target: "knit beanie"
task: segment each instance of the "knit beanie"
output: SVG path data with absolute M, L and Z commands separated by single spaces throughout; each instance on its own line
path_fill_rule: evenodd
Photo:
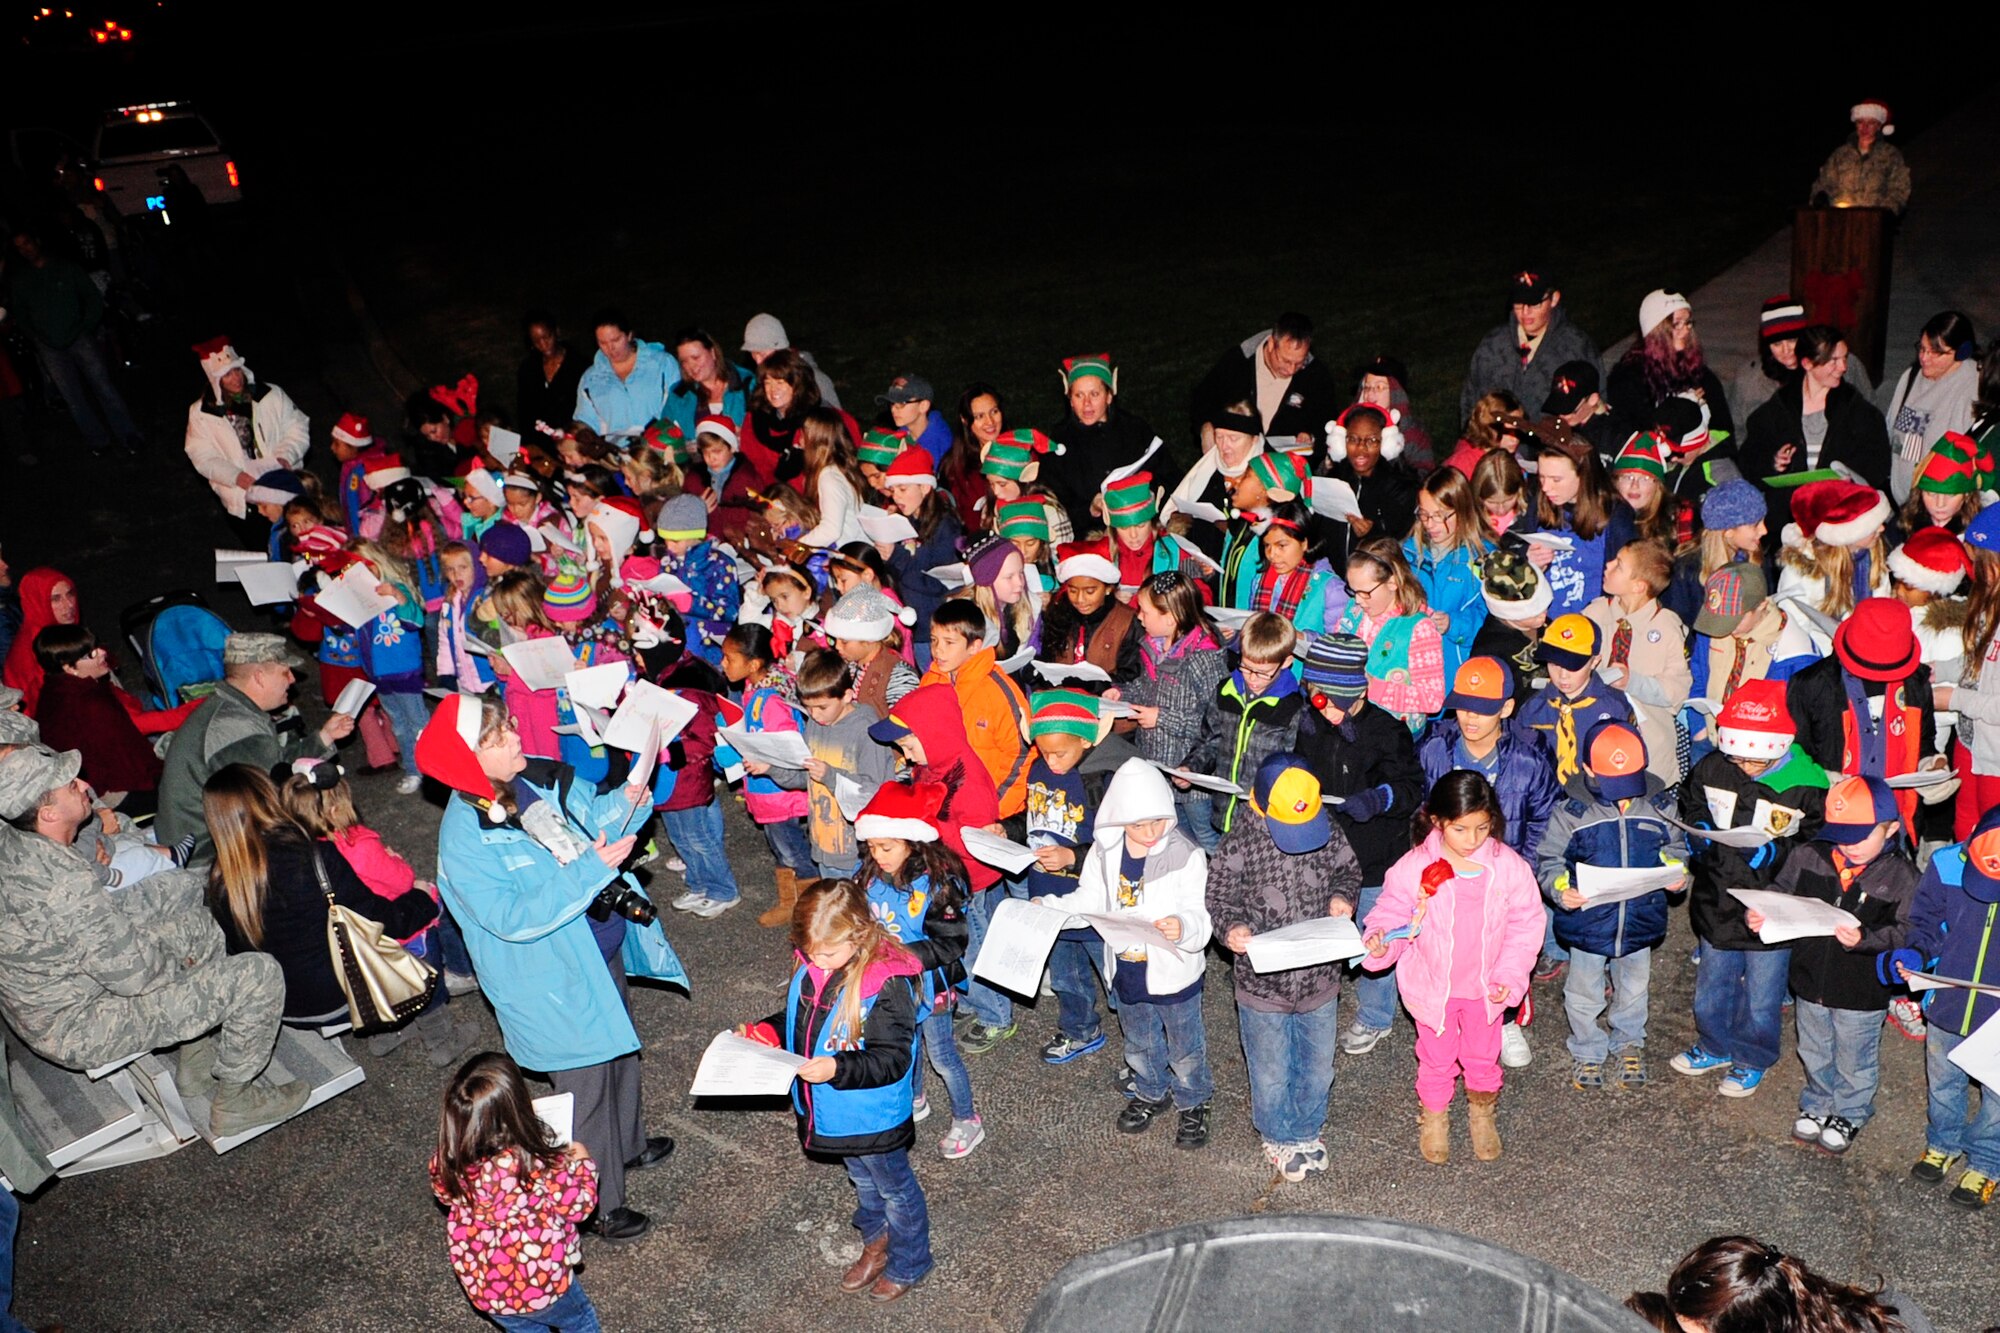
M 866 431 L 863 435 L 858 455 L 860 461 L 886 470 L 909 445 L 908 433 L 900 428 L 878 428 Z
M 1043 454 L 1063 455 L 1067 449 L 1038 430 L 1025 428 L 1002 434 L 981 450 L 981 474 L 1022 482 L 1032 482 L 1038 477 L 1040 458 Z
M 566 570 L 557 574 L 544 590 L 543 599 L 544 608 L 550 619 L 558 623 L 580 623 L 590 620 L 596 613 L 596 598 L 590 579 L 580 572 Z
M 914 608 L 896 605 L 881 589 L 868 586 L 857 586 L 839 599 L 823 619 L 823 628 L 829 637 L 860 642 L 880 642 L 887 639 L 897 624 L 912 626 L 917 618 Z
M 1552 603 L 1552 588 L 1524 554 L 1510 549 L 1492 551 L 1481 563 L 1483 594 L 1490 614 L 1501 620 L 1510 621 L 1530 620 L 1548 610 Z
M 972 575 L 975 587 L 990 587 L 1001 572 L 1009 556 L 1018 557 L 1018 550 L 1009 539 L 995 535 L 981 540 L 965 554 L 964 561 Z
M 274 504 L 283 505 L 303 495 L 305 487 L 303 479 L 295 472 L 284 469 L 275 469 L 260 475 L 246 493 L 246 500 L 252 504 Z
M 1760 678 L 1741 682 L 1728 698 L 1716 716 L 1715 744 L 1725 755 L 1752 760 L 1775 761 L 1784 757 L 1796 738 L 1796 726 L 1788 708 L 1783 682 Z
M 1038 499 L 1023 499 L 1001 505 L 996 513 L 998 535 L 1011 539 L 1038 539 L 1045 543 L 1052 539 L 1046 503 Z
M 1328 633 L 1314 637 L 1308 648 L 1301 670 L 1302 682 L 1335 700 L 1350 701 L 1362 698 L 1367 694 L 1369 684 L 1365 669 L 1369 646 L 1358 636 L 1347 633 Z
M 1639 310 L 1639 335 L 1642 340 L 1676 312 L 1692 308 L 1686 297 L 1676 292 L 1668 292 L 1662 289 L 1656 289 L 1643 297 Z
M 1029 699 L 1030 714 L 1028 731 L 1030 740 L 1046 735 L 1060 734 L 1078 737 L 1091 745 L 1097 744 L 1102 738 L 1109 720 L 1101 717 L 1101 700 L 1082 690 L 1061 688 L 1034 692 Z
M 1824 811 L 1824 821 L 1814 840 L 1845 846 L 1856 844 L 1868 838 L 1879 824 L 1900 821 L 1894 791 L 1879 777 L 1852 775 L 1836 778 L 1828 790 Z
M 1888 563 L 1890 573 L 1898 581 L 1938 596 L 1948 596 L 1956 592 L 1970 571 L 1968 558 L 1961 542 L 1945 529 L 1933 527 L 1920 530 L 1891 552 Z
M 655 520 L 657 534 L 661 541 L 696 540 L 707 537 L 709 513 L 705 504 L 699 496 L 683 493 L 668 500 L 662 505 Z
M 1584 747 L 1585 763 L 1603 794 L 1612 801 L 1639 799 L 1647 793 L 1647 755 L 1644 740 L 1633 727 L 1612 719 L 1601 719 L 1590 728 Z
M 1114 529 L 1125 529 L 1143 526 L 1156 520 L 1158 509 L 1152 473 L 1142 470 L 1128 475 L 1106 485 L 1103 491 L 1106 521 Z
M 1739 477 L 1727 480 L 1709 490 L 1699 501 L 1703 529 L 1717 531 L 1764 521 L 1769 513 L 1766 494 L 1749 481 Z
M 532 557 L 532 545 L 527 532 L 511 522 L 502 520 L 491 525 L 476 541 L 481 552 L 506 565 L 515 567 L 526 566 Z
M 1941 494 L 1971 494 L 1979 489 L 1977 471 L 1978 446 L 1971 438 L 1959 432 L 1948 432 L 1934 444 L 1923 460 L 1914 483 L 1915 490 Z
M 1765 343 L 1794 337 L 1808 325 L 1804 304 L 1788 294 L 1780 294 L 1767 298 L 1762 304 L 1759 320 L 1759 336 Z

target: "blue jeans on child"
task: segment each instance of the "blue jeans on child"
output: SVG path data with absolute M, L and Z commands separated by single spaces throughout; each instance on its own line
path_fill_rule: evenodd
M 852 1220 L 866 1244 L 879 1239 L 886 1231 L 890 1238 L 885 1276 L 893 1282 L 909 1284 L 926 1275 L 933 1266 L 926 1199 L 910 1165 L 907 1148 L 890 1152 L 847 1157 L 843 1162 L 857 1192 L 857 1205 Z
M 1970 1077 L 1948 1059 L 1951 1052 L 1967 1038 L 1932 1023 L 1926 1035 L 1926 1067 L 1929 1092 L 1928 1096 L 1926 1146 L 1951 1154 L 1964 1153 L 1969 1167 L 1986 1175 L 2000 1177 L 2000 1088 L 1982 1084 L 1980 1110 L 1967 1125 Z
M 1096 931 L 1063 931 L 1052 948 L 1048 963 L 1051 987 L 1057 994 L 1059 1032 L 1077 1042 L 1088 1042 L 1101 1034 L 1101 1022 L 1097 999 L 1102 983 L 1102 975 L 1097 966 L 1103 944 Z M 1116 998 L 1107 992 L 1107 1002 L 1116 1011 Z
M 934 1009 L 920 1024 L 921 1042 L 931 1067 L 944 1080 L 954 1120 L 965 1120 L 973 1117 L 975 1110 L 970 1076 L 956 1043 L 950 1005 Z M 918 1091 L 923 1089 L 920 1075 L 916 1082 Z
M 1220 841 L 1220 834 L 1212 825 L 1213 795 L 1198 787 L 1185 791 L 1176 791 L 1175 803 L 1180 825 L 1206 852 L 1213 852 Z
M 402 768 L 406 774 L 418 773 L 414 753 L 417 740 L 429 718 L 428 700 L 422 693 L 394 693 L 378 690 L 377 695 L 389 717 L 395 734 Z
M 1858 1127 L 1865 1125 L 1873 1115 L 1873 1099 L 1879 1083 L 1879 1050 L 1885 1015 L 1884 1010 L 1860 1011 L 1834 1008 L 1797 998 L 1794 1007 L 1798 1054 L 1807 1078 L 1800 1097 L 1800 1112 L 1818 1117 L 1841 1116 Z
M 1648 1010 L 1652 949 L 1641 949 L 1615 959 L 1577 949 L 1569 953 L 1570 968 L 1564 985 L 1564 1003 L 1569 1027 L 1568 1050 L 1575 1060 L 1598 1065 L 1628 1049 L 1643 1048 Z M 1608 1006 L 1609 1034 L 1598 1024 L 1598 1018 L 1606 1013 L 1605 984 L 1608 976 L 1614 991 Z
M 10 1190 L 0 1188 L 0 1333 L 30 1333 L 29 1328 L 11 1315 L 12 1284 L 14 1265 L 14 1251 L 20 1213 L 19 1202 Z
M 1271 1144 L 1305 1144 L 1319 1139 L 1326 1118 L 1339 1030 L 1337 992 L 1316 1009 L 1298 1013 L 1265 1012 L 1238 1003 L 1239 1027 L 1250 1085 L 1252 1123 L 1260 1135 Z
M 1003 896 L 1019 896 L 1011 882 L 969 895 L 968 907 L 968 943 L 966 957 L 968 972 L 976 960 L 990 923 L 992 910 Z M 979 1022 L 990 1028 L 1004 1028 L 1013 1021 L 1013 1004 L 1009 996 L 973 977 L 969 982 L 964 1002 Z
M 431 961 L 441 965 L 446 972 L 464 976 L 474 975 L 475 971 L 459 927 L 446 906 L 440 901 L 438 921 L 430 933 L 430 941 L 438 953 Z
M 777 869 L 793 871 L 795 875 L 809 879 L 816 877 L 811 845 L 803 817 L 777 820 L 760 826 L 772 851 Z
M 1788 990 L 1790 949 L 1729 951 L 1702 942 L 1696 975 L 1694 1013 L 1699 1044 L 1708 1052 L 1725 1057 L 1743 1069 L 1763 1071 L 1775 1064 L 1779 1055 L 1782 1005 Z
M 1355 988 L 1357 1004 L 1356 1022 L 1374 1031 L 1386 1031 L 1393 1027 L 1398 1001 L 1397 984 L 1393 968 L 1379 972 L 1358 971 L 1349 982 Z M 1384 890 L 1382 884 L 1360 889 L 1355 919 L 1358 928 L 1376 904 Z
M 1571 954 L 1557 941 L 1553 928 L 1553 907 L 1544 901 L 1543 908 L 1545 920 L 1544 940 L 1541 947 L 1541 955 L 1545 958 L 1559 960 L 1567 960 Z
M 682 810 L 661 812 L 663 826 L 676 851 L 687 866 L 685 878 L 689 888 L 716 902 L 736 901 L 741 895 L 726 855 L 723 815 L 719 804 L 711 803 Z
M 1125 1003 L 1118 1012 L 1124 1035 L 1124 1059 L 1133 1074 L 1136 1094 L 1146 1101 L 1160 1101 L 1171 1092 L 1175 1107 L 1185 1110 L 1208 1104 L 1215 1090 L 1208 1060 L 1201 1008 L 1201 993 L 1174 1004 Z
M 599 1333 L 602 1327 L 580 1280 L 573 1276 L 568 1290 L 550 1306 L 529 1315 L 496 1315 L 490 1316 L 499 1327 L 512 1333 L 538 1333 L 546 1329 L 562 1330 L 566 1333 Z

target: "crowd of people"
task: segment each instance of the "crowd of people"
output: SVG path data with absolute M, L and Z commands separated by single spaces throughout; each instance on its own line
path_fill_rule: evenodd
M 686 979 L 637 870 L 679 876 L 683 949 L 749 895 L 796 970 L 781 1004 L 737 1032 L 803 1058 L 791 1100 L 805 1153 L 845 1164 L 864 1248 L 840 1286 L 894 1301 L 932 1269 L 928 1205 L 910 1161 L 935 1071 L 949 1103 L 935 1151 L 959 1161 L 984 1143 L 977 1058 L 1017 1038 L 1032 1005 L 1051 1066 L 1103 1052 L 1116 1014 L 1115 1130 L 1210 1143 L 1211 1037 L 1242 1046 L 1254 1128 L 1274 1174 L 1294 1183 L 1329 1168 L 1324 1132 L 1337 1060 L 1376 1052 L 1404 1007 L 1414 1022 L 1418 1153 L 1447 1162 L 1460 1081 L 1474 1158 L 1499 1158 L 1505 1072 L 1528 1067 L 1531 994 L 1559 1003 L 1570 1087 L 1640 1091 L 1664 1068 L 1750 1098 L 1777 1062 L 1788 1009 L 1806 1079 L 1791 1136 L 1838 1156 L 1873 1118 L 1884 1029 L 1927 1043 L 1926 1149 L 1911 1173 L 1976 1211 L 2000 1190 L 2000 1100 L 1951 1055 L 1993 1019 L 2000 863 L 2000 435 L 2000 362 L 1957 311 L 1929 320 L 1884 412 L 1849 382 L 1846 339 L 1782 294 L 1757 311 L 1761 359 L 1728 386 L 1704 357 L 1690 301 L 1664 289 L 1643 296 L 1633 348 L 1608 369 L 1545 270 L 1508 278 L 1508 316 L 1473 352 L 1455 436 L 1424 431 L 1391 354 L 1344 376 L 1315 357 L 1313 322 L 1291 311 L 1222 354 L 1190 400 L 1191 469 L 1159 477 L 1161 437 L 1120 403 L 1112 353 L 1062 359 L 1063 413 L 1042 430 L 985 382 L 944 401 L 922 373 L 890 377 L 864 423 L 771 314 L 750 320 L 737 353 L 699 327 L 650 341 L 618 310 L 594 315 L 590 358 L 543 311 L 528 315 L 514 414 L 494 409 L 471 379 L 414 396 L 400 445 L 348 412 L 323 435 L 222 336 L 195 348 L 207 386 L 187 412 L 186 450 L 243 546 L 293 575 L 262 629 L 229 636 L 219 681 L 145 700 L 121 688 L 68 575 L 45 566 L 20 577 L 0 719 L 0 1011 L 31 1050 L 72 1069 L 171 1048 L 183 1097 L 208 1101 L 215 1136 L 245 1133 L 296 1115 L 309 1090 L 266 1069 L 280 1027 L 339 1023 L 350 1011 L 325 940 L 329 902 L 361 914 L 443 975 L 421 1012 L 366 1041 L 381 1056 L 414 1039 L 450 1078 L 432 1175 L 467 1296 L 504 1327 L 597 1327 L 570 1268 L 580 1232 L 617 1244 L 647 1233 L 624 1177 L 669 1159 L 674 1141 L 646 1130 L 628 978 Z M 445 799 L 432 878 L 364 823 L 346 772 L 381 769 Z M 642 685 L 688 704 L 654 764 L 607 740 L 607 710 L 515 650 L 538 645 L 631 699 Z M 1009 897 L 1068 912 L 1037 996 L 996 988 L 974 966 Z M 1696 934 L 1695 1041 L 1663 1063 L 1648 1052 L 1649 978 L 1681 904 Z M 1260 971 L 1254 939 L 1325 917 L 1353 920 L 1358 958 Z M 1788 938 L 1745 890 L 1814 901 L 1846 913 L 1833 933 Z M 373 691 L 314 730 L 287 705 L 307 650 L 328 708 L 356 681 Z M 1768 1295 L 1789 1261 L 1749 1241 L 1704 1259 Z M 562 1144 L 533 1116 L 524 1069 L 574 1096 L 574 1141 Z M 1726 1320 L 1677 1273 L 1666 1327 L 1767 1327 Z M 472 1055 L 479 1035 L 450 1011 L 478 995 L 494 1008 L 507 1052 Z M 763 870 L 725 852 L 734 794 L 770 852 Z M 1238 1031 L 1210 1032 L 1200 1002 L 1206 985 L 1231 987 Z

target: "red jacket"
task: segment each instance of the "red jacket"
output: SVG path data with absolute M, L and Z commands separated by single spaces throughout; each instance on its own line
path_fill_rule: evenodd
M 921 685 L 893 707 L 891 718 L 909 727 L 922 745 L 927 762 L 913 774 L 918 781 L 943 783 L 949 795 L 936 820 L 942 841 L 963 859 L 973 891 L 982 891 L 1000 882 L 1000 871 L 969 856 L 964 846 L 960 826 L 983 827 L 1000 822 L 999 804 L 992 777 L 968 739 L 958 695 L 950 684 Z
M 685 763 L 672 773 L 672 786 L 664 801 L 658 798 L 667 775 L 667 755 L 661 755 L 661 774 L 655 777 L 654 791 L 657 811 L 668 812 L 695 808 L 713 803 L 715 778 L 713 763 L 717 734 L 715 715 L 721 708 L 717 696 L 700 689 L 679 688 L 674 691 L 698 709 L 697 713 L 674 741 L 684 749 Z
M 155 791 L 164 768 L 109 675 L 88 680 L 60 670 L 44 676 L 39 703 L 43 741 L 52 749 L 81 751 L 83 778 L 100 793 Z

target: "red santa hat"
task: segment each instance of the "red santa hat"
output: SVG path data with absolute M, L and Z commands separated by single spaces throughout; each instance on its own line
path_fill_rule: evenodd
M 419 772 L 455 791 L 490 800 L 494 786 L 480 765 L 476 754 L 483 720 L 482 697 L 478 695 L 453 694 L 441 701 L 416 742 L 415 757 Z
M 887 783 L 881 787 L 856 819 L 854 829 L 857 839 L 893 838 L 913 842 L 935 842 L 941 837 L 936 822 L 948 791 L 943 783 L 916 782 L 912 783 Z
M 930 454 L 921 447 L 913 446 L 902 451 L 884 472 L 883 486 L 888 486 L 913 484 L 936 488 L 937 482 L 935 464 Z
M 1889 105 L 1885 101 L 1877 100 L 1864 100 L 1851 107 L 1850 114 L 1851 121 L 1859 121 L 1865 119 L 1874 120 L 1880 124 L 1882 135 L 1893 135 L 1894 131 L 1893 119 Z
M 1739 758 L 1770 761 L 1783 758 L 1796 738 L 1796 727 L 1787 707 L 1784 684 L 1767 679 L 1743 681 L 1731 694 L 1716 718 L 1716 745 L 1724 754 Z
M 1104 554 L 1100 546 L 1084 543 L 1070 543 L 1059 546 L 1056 574 L 1059 583 L 1078 577 L 1089 577 L 1114 587 L 1120 585 L 1120 572 L 1116 563 Z
M 1945 529 L 1932 527 L 1920 530 L 1891 552 L 1888 561 L 1889 569 L 1894 578 L 1912 587 L 1940 596 L 1949 596 L 1957 590 L 1970 571 L 1968 558 L 1961 542 Z
M 373 439 L 368 418 L 350 412 L 342 414 L 332 429 L 333 438 L 357 448 L 365 447 L 373 443 Z
M 698 440 L 701 435 L 712 435 L 725 441 L 732 450 L 736 450 L 740 443 L 738 427 L 732 418 L 724 414 L 708 413 L 700 416 L 697 422 L 695 434 Z
M 503 508 L 505 504 L 504 491 L 498 474 L 482 468 L 474 468 L 465 474 L 465 481 L 467 490 L 482 497 L 497 508 Z
M 1785 545 L 1803 545 L 1807 539 L 1815 540 L 1827 546 L 1851 547 L 1870 537 L 1886 523 L 1892 511 L 1888 498 L 1873 488 L 1843 479 L 1809 483 L 1797 489 L 1791 505 L 1795 522 L 1786 525 L 1781 539 Z
M 379 492 L 396 483 L 413 475 L 397 455 L 384 451 L 374 451 L 362 457 L 364 481 L 370 489 Z

